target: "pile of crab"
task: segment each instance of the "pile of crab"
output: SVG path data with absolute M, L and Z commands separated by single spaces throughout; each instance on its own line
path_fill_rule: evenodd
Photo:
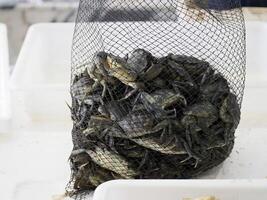
M 240 118 L 240 108 L 236 96 L 232 93 L 228 83 L 222 74 L 216 72 L 209 63 L 193 57 L 170 54 L 164 57 L 155 57 L 149 52 L 142 49 L 138 49 L 122 58 L 105 52 L 96 53 L 92 62 L 83 66 L 83 72 L 73 78 L 71 89 L 72 101 L 71 109 L 74 126 L 72 131 L 74 147 L 70 157 L 72 172 L 72 187 L 76 191 L 91 189 L 108 180 L 123 178 L 188 178 L 196 176 L 220 163 L 228 157 L 233 147 L 234 141 L 234 133 Z

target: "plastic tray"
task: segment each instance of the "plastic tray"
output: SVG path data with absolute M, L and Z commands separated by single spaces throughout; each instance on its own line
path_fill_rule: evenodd
M 37 24 L 30 27 L 21 50 L 11 78 L 11 91 L 13 115 L 13 122 L 21 122 L 21 120 L 26 120 L 34 122 L 39 121 L 45 123 L 51 122 L 66 121 L 70 120 L 70 113 L 66 104 L 66 102 L 70 102 L 70 97 L 69 93 L 71 48 L 73 31 L 74 24 L 62 23 L 53 24 L 45 23 L 43 24 Z
M 119 180 L 117 181 L 113 181 L 107 182 L 99 186 L 96 190 L 94 194 L 93 200 L 163 200 L 183 200 L 189 198 L 194 198 L 206 196 L 210 195 L 214 196 L 219 200 L 267 200 L 267 181 L 261 180 L 255 180 L 251 181 L 247 180 L 133 180 Z
M 9 55 L 8 50 L 7 31 L 6 27 L 4 24 L 0 24 L 0 133 L 8 131 L 10 119 L 10 104 L 8 84 L 9 80 Z

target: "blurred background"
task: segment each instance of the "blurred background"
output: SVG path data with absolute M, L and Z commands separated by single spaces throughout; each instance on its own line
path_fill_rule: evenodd
M 0 0 L 0 23 L 6 24 L 8 29 L 10 56 L 10 64 L 14 65 L 21 46 L 25 36 L 27 30 L 29 26 L 35 23 L 44 22 L 74 22 L 79 1 L 80 0 Z M 252 7 L 267 7 L 267 0 L 242 0 L 242 5 Z M 261 12 L 258 8 L 255 12 Z M 114 12 L 118 12 L 115 9 Z

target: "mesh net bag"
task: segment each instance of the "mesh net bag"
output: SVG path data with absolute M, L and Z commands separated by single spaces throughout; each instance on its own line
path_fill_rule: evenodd
M 78 13 L 75 29 L 72 52 L 71 90 L 72 102 L 71 110 L 73 122 L 73 128 L 72 133 L 74 146 L 70 158 L 72 174 L 67 190 L 71 196 L 94 188 L 106 181 L 114 179 L 171 179 L 195 177 L 224 161 L 231 153 L 234 143 L 234 134 L 240 119 L 240 110 L 244 88 L 245 72 L 245 31 L 243 15 L 238 0 L 85 0 L 81 0 Z

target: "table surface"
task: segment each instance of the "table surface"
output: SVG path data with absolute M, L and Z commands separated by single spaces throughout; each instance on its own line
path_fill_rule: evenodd
M 23 127 L 18 127 L 17 129 L 7 133 L 0 133 L 0 156 L 1 160 L 0 171 L 0 177 L 1 199 L 6 200 L 21 200 L 36 199 L 41 200 L 58 199 L 59 195 L 64 193 L 64 188 L 68 180 L 70 173 L 68 161 L 68 157 L 72 148 L 71 133 L 70 135 L 71 123 L 69 122 L 59 127 L 55 126 L 48 127 L 44 124 L 33 124 Z M 258 87 L 255 86 L 246 88 L 242 110 L 243 112 L 241 123 L 236 133 L 236 143 L 233 151 L 229 158 L 222 164 L 201 177 L 204 178 L 210 178 L 227 179 L 231 178 L 238 179 L 249 178 L 263 179 L 267 178 L 267 158 L 265 154 L 267 147 L 267 108 L 262 109 L 260 105 L 264 105 L 267 100 L 267 87 Z M 258 14 L 253 18 L 255 10 L 245 9 L 246 20 L 257 21 L 256 16 L 262 14 Z M 267 22 L 267 11 L 264 15 Z M 247 82 L 253 83 L 252 79 Z

